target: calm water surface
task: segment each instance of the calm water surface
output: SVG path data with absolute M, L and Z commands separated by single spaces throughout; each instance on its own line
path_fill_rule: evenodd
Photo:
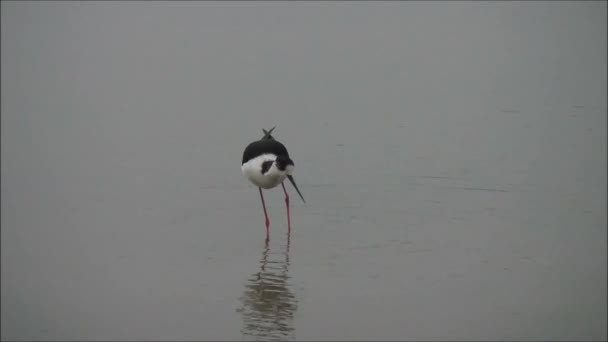
M 606 340 L 606 311 L 606 2 L 399 2 L 373 3 L 55 2 L 2 2 L 2 135 L 1 336 L 7 340 Z M 265 243 L 264 218 L 257 190 L 239 172 L 243 147 L 276 124 L 275 137 L 285 143 L 295 162 L 295 177 L 308 203 L 303 203 L 289 184 L 293 230 L 288 234 L 282 189 L 264 192 L 270 217 L 270 242 Z

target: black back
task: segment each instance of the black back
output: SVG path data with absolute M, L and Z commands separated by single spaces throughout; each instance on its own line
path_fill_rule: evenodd
M 272 139 L 262 139 L 251 143 L 246 147 L 243 154 L 242 163 L 243 164 L 252 159 L 263 154 L 273 154 L 278 156 L 283 155 L 289 157 L 287 150 L 284 145 L 276 140 Z

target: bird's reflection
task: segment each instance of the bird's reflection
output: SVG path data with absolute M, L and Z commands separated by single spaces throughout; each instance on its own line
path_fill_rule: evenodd
M 290 233 L 288 232 L 286 242 L 281 252 L 273 253 L 269 245 L 270 241 L 266 240 L 260 262 L 259 269 L 251 275 L 246 284 L 244 292 L 241 298 L 242 306 L 239 310 L 243 319 L 243 327 L 241 331 L 245 340 L 285 340 L 293 337 L 294 330 L 293 323 L 294 314 L 297 308 L 297 302 L 291 288 L 289 272 L 289 259 Z

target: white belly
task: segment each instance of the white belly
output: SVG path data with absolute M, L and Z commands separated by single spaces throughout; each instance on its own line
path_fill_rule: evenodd
M 262 188 L 267 189 L 274 188 L 286 179 L 286 172 L 278 170 L 274 164 L 271 167 L 264 175 L 261 171 L 263 162 L 269 160 L 273 161 L 277 158 L 273 155 L 262 155 L 250 160 L 242 165 L 242 172 L 245 177 L 255 185 Z

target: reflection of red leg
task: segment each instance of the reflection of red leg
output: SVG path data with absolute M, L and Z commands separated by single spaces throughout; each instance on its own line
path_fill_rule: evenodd
M 289 196 L 283 183 L 283 181 L 281 184 L 283 188 L 285 195 L 285 200 L 287 211 L 288 228 L 289 232 L 291 228 L 290 223 L 290 215 L 289 200 Z
M 269 219 L 268 217 L 264 199 L 261 187 L 260 186 L 259 191 L 262 203 L 265 216 L 266 234 L 268 240 L 269 234 Z

